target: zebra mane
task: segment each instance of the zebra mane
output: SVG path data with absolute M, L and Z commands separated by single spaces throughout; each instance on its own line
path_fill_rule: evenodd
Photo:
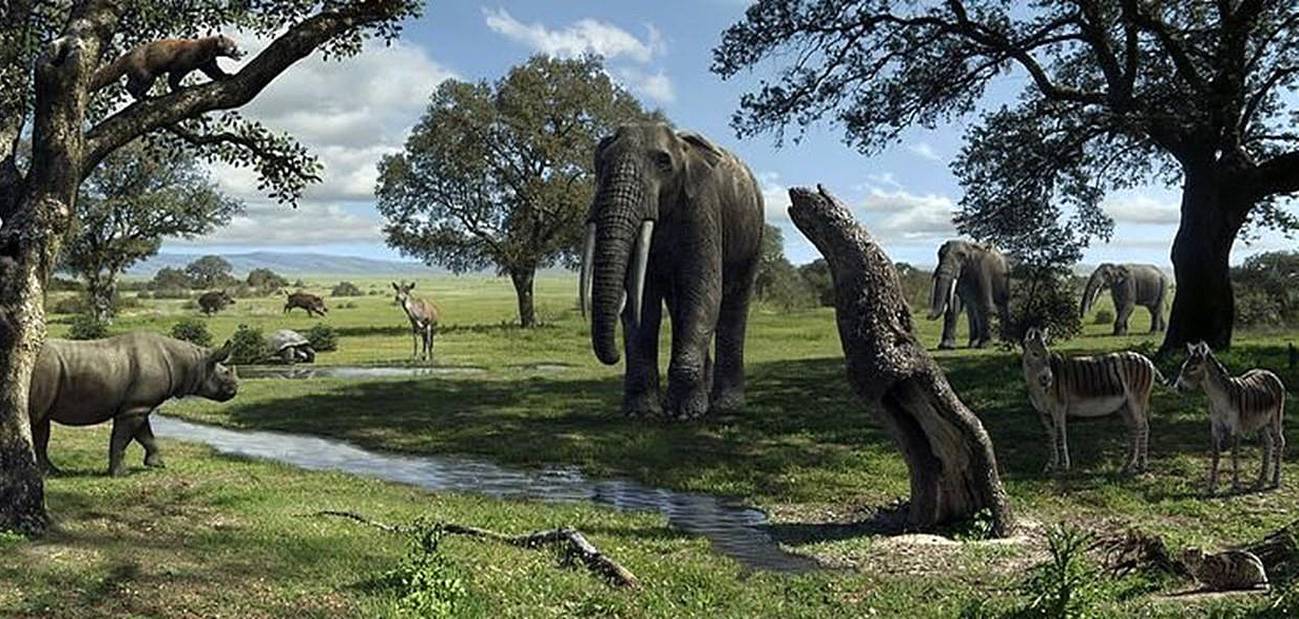
M 1218 360 L 1212 350 L 1207 350 L 1206 359 L 1214 366 L 1219 374 L 1227 378 L 1231 378 L 1232 376 L 1231 372 Z

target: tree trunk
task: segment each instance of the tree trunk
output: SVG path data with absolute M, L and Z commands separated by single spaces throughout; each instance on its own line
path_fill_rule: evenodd
M 91 312 L 99 322 L 111 323 L 114 316 L 114 309 L 113 302 L 116 291 L 116 275 L 112 273 L 99 273 L 87 276 L 87 289 Z
M 1182 198 L 1180 225 L 1172 247 L 1171 258 L 1175 270 L 1176 288 L 1165 338 L 1159 352 L 1161 356 L 1184 347 L 1186 343 L 1204 341 L 1217 351 L 1230 347 L 1234 320 L 1234 296 L 1230 278 L 1229 258 L 1232 247 L 1248 210 L 1235 202 L 1243 192 L 1229 189 L 1210 172 L 1193 173 L 1188 170 Z
M 850 383 L 894 439 L 907 462 L 911 480 L 910 524 L 923 528 L 971 518 L 983 510 L 991 516 L 994 535 L 1007 535 L 1013 527 L 1012 513 L 998 474 L 992 443 L 978 418 L 965 407 L 946 381 L 944 374 L 914 335 L 911 314 L 891 259 L 853 219 L 849 210 L 823 189 L 792 188 L 790 214 L 796 226 L 811 240 L 829 263 L 835 288 L 837 321 Z
M 535 267 L 526 267 L 509 271 L 516 292 L 520 325 L 524 328 L 532 328 L 536 326 L 533 289 L 535 276 Z

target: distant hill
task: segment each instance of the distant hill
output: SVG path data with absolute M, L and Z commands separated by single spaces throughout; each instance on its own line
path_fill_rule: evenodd
M 343 275 L 426 275 L 445 272 L 416 262 L 374 259 L 358 257 L 310 253 L 253 252 L 237 254 L 219 254 L 230 262 L 237 276 L 244 276 L 253 269 L 267 268 L 284 275 L 303 275 L 320 274 Z M 150 277 L 163 267 L 182 268 L 203 254 L 161 253 L 128 269 L 128 276 Z

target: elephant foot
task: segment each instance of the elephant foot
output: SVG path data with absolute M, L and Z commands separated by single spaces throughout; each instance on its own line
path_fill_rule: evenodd
M 978 340 L 980 341 L 973 342 L 970 347 L 973 348 L 980 349 L 987 348 L 991 340 Z
M 55 477 L 63 475 L 63 471 L 48 461 L 46 461 L 40 466 L 45 477 Z
M 161 455 L 156 453 L 154 454 L 147 454 L 144 459 L 144 465 L 148 467 L 157 468 L 166 468 L 166 466 Z
M 709 412 L 709 405 L 706 397 L 690 397 L 674 402 L 669 403 L 667 409 L 664 413 L 666 417 L 671 420 L 682 421 L 690 421 L 704 417 Z
M 939 343 L 938 348 L 940 350 L 953 350 L 957 348 L 955 341 L 944 340 Z
M 716 393 L 711 397 L 710 411 L 715 412 L 726 413 L 737 412 L 743 409 L 745 402 L 745 396 L 743 390 L 737 389 L 727 390 Z
M 126 476 L 126 470 L 125 466 L 118 465 L 116 466 L 110 466 L 108 472 L 108 476 L 113 477 L 122 477 Z
M 643 394 L 635 396 L 628 396 L 624 398 L 623 407 L 623 414 L 628 417 L 635 418 L 643 418 L 656 417 L 662 414 L 662 407 L 657 394 L 652 392 L 647 392 Z

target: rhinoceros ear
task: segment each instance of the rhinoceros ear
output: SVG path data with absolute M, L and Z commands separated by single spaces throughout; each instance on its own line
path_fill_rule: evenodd
M 212 350 L 208 356 L 208 363 L 213 365 L 225 362 L 231 354 L 232 342 L 228 339 L 220 348 Z

